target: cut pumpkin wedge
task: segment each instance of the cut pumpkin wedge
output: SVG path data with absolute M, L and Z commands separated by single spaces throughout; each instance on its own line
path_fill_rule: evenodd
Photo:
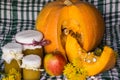
M 92 76 L 100 73 L 110 69 L 114 67 L 116 62 L 116 58 L 115 51 L 111 48 L 108 46 L 104 46 L 103 50 L 100 56 L 99 57 L 95 55 L 91 54 L 93 55 L 86 53 L 88 52 L 82 52 L 84 51 L 79 52 L 79 51 L 81 48 L 76 39 L 70 35 L 67 36 L 66 45 L 66 51 L 69 61 L 72 62 L 72 60 L 76 58 L 80 58 L 81 61 L 82 59 L 83 64 L 82 64 L 85 68 L 87 71 L 89 76 Z M 90 62 L 85 61 L 86 56 L 89 56 L 93 58 L 94 60 L 94 58 L 97 59 L 93 62 L 91 62 L 89 61 Z

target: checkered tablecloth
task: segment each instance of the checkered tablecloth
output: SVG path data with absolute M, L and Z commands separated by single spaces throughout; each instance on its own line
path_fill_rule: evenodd
M 0 57 L 2 54 L 1 47 L 7 43 L 13 40 L 16 33 L 23 30 L 34 29 L 35 29 L 35 22 L 37 15 L 46 3 L 53 1 L 54 0 L 0 0 Z M 119 54 L 120 55 L 120 0 L 84 0 L 96 6 L 96 8 L 98 8 L 102 14 L 105 20 L 106 28 L 103 40 L 101 44 L 102 45 L 108 45 L 118 52 Z M 114 68 L 110 70 L 95 76 L 99 79 L 97 80 L 120 80 L 120 56 L 119 57 L 117 60 L 117 62 Z M 55 77 L 51 77 L 44 71 L 42 75 L 42 76 L 41 80 L 65 80 L 65 76 L 63 75 L 62 75 Z M 3 62 L 0 58 L 0 71 L 3 70 L 4 66 L 3 67 Z M 88 78 L 88 80 L 93 80 L 90 78 Z

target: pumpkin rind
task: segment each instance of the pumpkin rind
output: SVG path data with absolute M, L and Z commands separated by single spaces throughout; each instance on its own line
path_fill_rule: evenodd
M 83 49 L 86 49 L 84 50 L 89 51 L 93 49 L 99 45 L 103 36 L 104 32 L 104 25 L 105 27 L 103 19 L 99 12 L 91 5 L 87 4 L 89 3 L 84 3 L 82 4 L 78 4 L 75 6 L 80 7 L 80 9 L 79 7 L 80 14 L 79 14 L 81 18 L 80 23 L 80 24 L 82 28 L 81 30 L 83 34 Z M 83 17 L 86 16 L 85 18 Z M 86 15 L 87 14 L 89 15 Z

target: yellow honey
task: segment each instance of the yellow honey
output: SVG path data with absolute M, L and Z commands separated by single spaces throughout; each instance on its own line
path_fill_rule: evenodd
M 22 65 L 21 66 L 23 69 L 23 79 L 26 80 L 40 80 L 41 73 L 40 70 L 41 62 L 41 58 L 37 55 L 29 54 L 31 55 L 28 55 L 24 57 L 23 57 L 22 61 Z
M 8 73 L 10 69 L 14 68 L 19 71 L 21 71 L 20 67 L 20 63 L 23 56 L 22 51 L 22 45 L 21 45 L 17 43 L 12 42 L 10 43 L 9 43 L 2 47 L 2 53 L 3 51 L 2 58 L 4 61 L 4 67 L 5 73 Z

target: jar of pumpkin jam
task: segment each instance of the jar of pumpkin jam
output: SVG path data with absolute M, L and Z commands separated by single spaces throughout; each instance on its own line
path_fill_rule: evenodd
M 22 60 L 22 65 L 21 66 L 23 69 L 23 79 L 26 80 L 40 80 L 41 73 L 40 70 L 41 62 L 41 58 L 37 55 L 29 54 L 31 55 L 24 56 Z
M 23 57 L 22 50 L 23 49 L 22 45 L 19 44 L 14 42 L 9 42 L 11 43 L 8 43 L 4 46 L 2 48 L 2 53 L 3 51 L 2 58 L 4 61 L 4 69 L 5 73 L 8 73 L 10 69 L 14 68 L 15 69 L 18 71 L 21 71 L 20 65 L 22 57 Z
M 39 55 L 42 59 L 43 57 L 43 51 L 41 42 L 43 41 L 43 34 L 41 32 L 34 30 L 23 30 L 25 31 L 18 32 L 15 36 L 15 38 L 16 42 L 23 45 L 23 54 L 26 55 L 32 54 Z

